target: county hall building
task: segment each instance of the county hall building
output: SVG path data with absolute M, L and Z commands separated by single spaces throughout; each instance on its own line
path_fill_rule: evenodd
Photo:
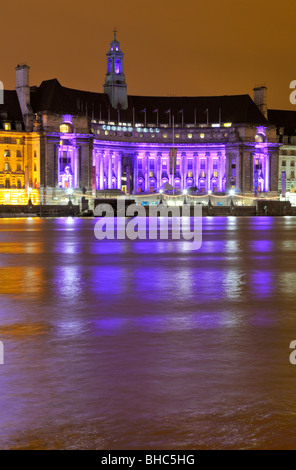
M 278 195 L 279 166 L 279 142 L 276 125 L 267 121 L 266 87 L 254 88 L 254 102 L 249 95 L 194 97 L 128 96 L 124 68 L 124 55 L 115 34 L 107 54 L 107 70 L 102 94 L 66 88 L 56 79 L 43 81 L 40 86 L 29 86 L 29 66 L 20 64 L 16 69 L 16 91 L 4 91 L 4 103 L 0 105 L 0 202 L 26 201 L 29 196 L 36 202 L 51 203 L 65 203 L 69 189 L 77 199 L 83 195 L 94 197 L 106 191 L 116 194 L 150 194 L 172 185 L 178 193 L 185 190 L 198 194 L 209 193 L 228 194 L 231 189 L 238 195 L 254 197 L 260 195 L 271 197 Z

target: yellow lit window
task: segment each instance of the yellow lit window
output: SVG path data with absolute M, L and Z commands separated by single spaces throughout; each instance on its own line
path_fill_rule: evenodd
M 61 125 L 60 128 L 60 132 L 63 133 L 70 133 L 71 131 L 71 126 L 69 124 L 65 124 L 65 123 Z
M 153 177 L 154 175 L 153 171 L 150 171 L 149 174 L 150 177 Z
M 163 138 L 167 139 L 165 138 L 167 138 L 167 134 L 163 134 Z
M 193 177 L 193 175 L 192 171 L 189 171 L 188 173 L 188 177 Z
M 188 139 L 190 139 L 192 138 L 192 134 L 188 134 L 187 138 L 188 136 Z
M 205 178 L 203 177 L 205 177 L 205 172 L 203 170 L 201 173 L 201 177 Z
M 175 136 L 177 140 L 178 139 L 180 138 L 180 134 L 176 134 Z
M 105 133 L 106 136 L 109 135 L 109 131 L 106 130 Z
M 11 130 L 11 124 L 9 123 L 5 123 L 4 125 L 4 129 L 7 131 Z
M 215 177 L 219 176 L 218 175 L 217 171 L 214 171 L 213 176 Z
M 205 134 L 203 133 L 202 134 L 201 132 L 200 137 L 202 140 L 205 136 Z

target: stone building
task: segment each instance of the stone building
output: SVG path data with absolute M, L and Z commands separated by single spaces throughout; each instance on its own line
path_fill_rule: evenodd
M 277 129 L 278 139 L 281 145 L 280 147 L 279 160 L 279 191 L 285 196 L 287 192 L 293 194 L 293 200 L 296 195 L 294 196 L 296 188 L 295 170 L 296 162 L 296 112 L 287 110 L 268 110 L 268 120 L 275 125 Z
M 210 193 L 228 194 L 231 190 L 237 194 L 253 197 L 261 194 L 270 197 L 278 195 L 278 173 L 279 147 L 276 126 L 267 121 L 266 90 L 261 86 L 254 90 L 254 101 L 247 95 L 196 97 L 157 97 L 128 95 L 124 72 L 124 55 L 115 34 L 107 54 L 107 69 L 103 93 L 88 92 L 64 87 L 55 79 L 43 81 L 39 87 L 29 85 L 29 66 L 16 67 L 17 81 L 16 93 L 18 97 L 22 130 L 27 139 L 34 135 L 38 136 L 37 163 L 37 183 L 35 178 L 34 154 L 23 164 L 28 167 L 28 187 L 36 183 L 43 203 L 65 203 L 70 197 L 78 198 L 85 193 L 89 198 L 107 190 L 114 193 L 143 194 L 157 191 L 169 184 L 177 191 L 192 191 L 196 194 Z
M 38 132 L 27 132 L 25 128 L 24 120 L 16 91 L 8 91 L 4 90 L 3 104 L 0 104 L 0 204 L 27 204 L 29 197 L 33 203 L 39 203 L 40 173 L 40 136 Z

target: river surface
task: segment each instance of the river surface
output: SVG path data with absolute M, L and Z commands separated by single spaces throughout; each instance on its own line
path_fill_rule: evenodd
M 296 338 L 296 217 L 203 218 L 203 242 L 200 251 L 188 250 L 188 241 L 160 240 L 97 240 L 94 236 L 95 219 L 0 219 L 0 338 L 5 348 L 5 364 L 0 366 L 0 448 L 5 449 L 280 449 L 296 449 L 296 367 L 289 363 L 290 342 Z

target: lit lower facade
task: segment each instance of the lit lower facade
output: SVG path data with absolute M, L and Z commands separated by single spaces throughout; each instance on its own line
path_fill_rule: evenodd
M 277 193 L 278 155 L 278 146 L 273 129 L 267 129 L 261 126 L 245 128 L 237 126 L 230 126 L 217 128 L 201 127 L 174 130 L 174 139 L 170 128 L 151 128 L 139 132 L 139 128 L 135 129 L 130 128 L 128 142 L 124 142 L 126 130 L 118 126 L 112 132 L 112 126 L 92 124 L 92 130 L 95 137 L 93 141 L 93 190 L 119 189 L 127 193 L 140 194 L 158 191 L 168 183 L 177 190 L 182 191 L 192 189 L 198 193 L 225 193 L 232 189 L 238 194 Z M 246 135 L 247 140 L 242 143 L 242 135 Z M 247 138 L 252 134 L 252 142 Z
M 30 198 L 33 203 L 39 203 L 40 173 L 40 136 L 36 133 L 27 133 L 23 131 L 11 130 L 10 126 L 3 125 L 3 130 L 0 130 L 0 204 L 9 204 L 14 205 L 21 204 L 27 204 Z
M 265 87 L 255 88 L 254 101 L 248 95 L 193 97 L 157 97 L 128 95 L 123 68 L 123 54 L 115 33 L 107 57 L 107 71 L 105 79 L 104 93 L 87 92 L 63 87 L 57 79 L 47 80 L 38 87 L 29 87 L 29 68 L 26 64 L 16 68 L 16 91 L 11 93 L 17 94 L 26 143 L 19 158 L 15 149 L 11 154 L 11 166 L 3 159 L 0 186 L 3 190 L 16 192 L 5 197 L 11 201 L 31 199 L 37 202 L 39 196 L 42 203 L 68 203 L 70 199 L 77 202 L 84 194 L 88 199 L 101 196 L 103 191 L 139 195 L 156 193 L 168 188 L 178 192 L 188 191 L 197 194 L 219 193 L 227 195 L 231 191 L 238 195 L 271 197 L 278 196 L 279 162 L 279 141 L 275 126 L 268 121 L 265 103 Z

